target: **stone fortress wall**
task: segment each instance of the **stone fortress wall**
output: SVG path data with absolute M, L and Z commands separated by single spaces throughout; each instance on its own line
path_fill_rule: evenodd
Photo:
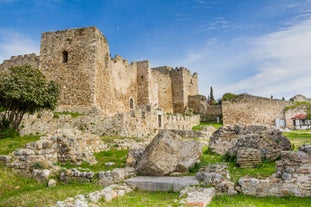
M 39 56 L 35 55 L 37 54 L 31 53 L 33 54 L 29 54 L 23 55 L 13 56 L 8 60 L 4 60 L 2 64 L 0 64 L 0 71 L 3 70 L 5 70 L 11 67 L 19 65 L 23 65 L 27 64 L 33 67 L 34 68 L 38 68 L 39 66 Z
M 283 120 L 286 127 L 291 129 L 294 128 L 293 121 L 291 118 L 299 114 L 306 114 L 307 110 L 306 105 L 302 105 L 297 107 L 289 107 L 295 105 L 295 102 L 310 102 L 310 100 L 302 95 L 298 95 L 294 97 L 289 101 L 274 99 L 266 98 L 244 94 L 242 94 L 236 98 L 229 101 L 222 101 L 222 111 L 223 121 L 224 125 L 232 125 L 236 124 L 249 125 L 264 124 L 262 125 L 276 126 L 276 120 Z
M 259 123 L 266 125 L 274 125 L 276 118 L 280 119 L 284 118 L 283 108 L 289 105 L 288 101 L 283 101 L 279 100 L 260 97 L 248 95 L 239 95 L 236 99 L 229 101 L 223 101 L 222 104 L 223 121 L 224 125 L 232 124 L 255 125 Z
M 102 110 L 102 114 L 109 116 L 119 113 L 124 113 L 135 106 L 144 104 L 162 108 L 166 112 L 184 112 L 188 102 L 188 96 L 198 94 L 198 78 L 196 73 L 192 74 L 187 68 L 179 68 L 173 69 L 167 66 L 160 68 L 151 69 L 148 61 L 135 62 L 129 63 L 120 56 L 111 58 L 107 40 L 96 27 L 88 27 L 90 28 L 71 29 L 60 31 L 43 33 L 42 36 L 40 54 L 40 68 L 43 72 L 50 80 L 54 80 L 62 85 L 62 94 L 59 102 L 60 106 L 97 106 Z
M 102 33 L 95 26 L 86 28 L 70 29 L 52 32 L 44 32 L 41 37 L 40 56 L 34 54 L 14 57 L 0 65 L 0 69 L 5 69 L 12 66 L 28 64 L 42 71 L 48 80 L 53 80 L 61 85 L 61 94 L 56 111 L 63 111 L 78 112 L 86 116 L 77 124 L 74 120 L 74 125 L 78 125 L 97 122 L 104 130 L 94 127 L 102 133 L 125 135 L 143 134 L 147 135 L 152 131 L 163 128 L 173 129 L 173 125 L 178 129 L 189 129 L 199 123 L 199 116 L 185 117 L 181 115 L 169 116 L 174 113 L 183 113 L 188 107 L 188 96 L 198 95 L 198 77 L 196 73 L 192 74 L 188 69 L 182 67 L 173 69 L 167 66 L 152 68 L 147 60 L 128 63 L 128 61 L 119 56 L 111 57 L 108 42 Z M 25 119 L 23 132 L 35 130 L 34 119 Z M 39 133 L 49 130 L 44 125 L 43 120 L 38 120 Z M 48 119 L 49 124 L 54 123 L 55 127 L 51 126 L 51 129 L 68 122 L 57 121 Z M 102 118 L 84 118 L 89 115 L 96 115 Z M 110 131 L 105 125 L 112 127 Z M 32 120 L 29 124 L 26 120 Z M 140 129 L 141 133 L 137 133 Z

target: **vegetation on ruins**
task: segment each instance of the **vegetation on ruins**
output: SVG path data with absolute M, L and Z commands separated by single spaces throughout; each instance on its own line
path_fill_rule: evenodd
M 295 109 L 296 108 L 305 106 L 306 107 L 309 109 L 310 109 L 311 105 L 311 103 L 309 102 L 293 102 L 293 105 L 292 105 L 285 107 L 285 109 L 283 110 L 287 111 L 291 109 Z M 309 113 L 310 110 L 308 110 Z
M 193 126 L 192 129 L 194 131 L 199 131 L 203 130 L 203 127 L 206 126 L 211 126 L 217 129 L 218 129 L 223 126 L 221 125 L 223 124 L 213 122 L 209 122 L 201 121 L 199 125 Z
M 47 183 L 43 183 L 13 172 L 2 164 L 0 164 L 0 193 L 0 206 L 46 206 L 55 205 L 56 201 L 63 200 L 68 197 L 73 197 L 79 194 L 86 194 L 103 188 L 95 182 L 85 183 L 87 182 L 73 182 L 65 184 L 59 183 L 53 188 L 47 187 Z M 208 206 L 226 206 L 230 207 L 245 206 L 265 206 L 269 207 L 280 206 L 298 206 L 305 207 L 310 206 L 311 198 L 309 197 L 302 198 L 290 196 L 281 198 L 271 197 L 260 197 L 248 196 L 239 194 L 234 196 L 220 195 L 214 197 L 212 203 Z M 127 194 L 108 203 L 99 203 L 103 206 L 125 206 L 129 207 L 134 206 L 179 206 L 178 199 L 178 193 L 168 192 L 149 192 L 136 191 Z M 275 165 L 272 163 L 264 163 L 256 168 L 239 168 L 233 163 L 228 162 L 228 167 L 232 180 L 235 181 L 240 177 L 246 175 L 250 175 L 253 177 L 267 177 L 275 171 Z M 13 139 L 0 139 L 0 154 L 7 154 L 21 147 L 28 142 L 32 142 L 38 139 L 38 136 L 26 136 L 22 137 L 16 137 Z M 303 144 L 311 144 L 311 137 L 310 130 L 299 130 L 285 133 L 284 133 L 297 147 Z M 224 162 L 224 157 L 213 153 L 205 146 L 200 165 L 206 165 L 211 163 Z M 102 162 L 98 159 L 108 159 L 111 161 L 112 154 L 117 154 L 113 150 L 108 154 L 95 154 L 97 161 Z M 124 157 L 124 152 L 115 156 L 119 158 Z M 113 140 L 112 136 L 109 140 Z M 24 142 L 19 144 L 18 142 Z
M 238 96 L 238 95 L 231 93 L 225 93 L 222 97 L 222 101 L 228 101 L 236 99 Z
M 31 114 L 44 109 L 54 109 L 60 92 L 60 87 L 53 81 L 48 82 L 43 73 L 39 69 L 35 69 L 28 65 L 18 66 L 10 68 L 8 71 L 4 71 L 0 73 L 0 107 L 1 111 L 0 118 L 0 138 L 6 137 L 13 132 L 18 131 L 20 125 L 24 115 L 27 113 Z

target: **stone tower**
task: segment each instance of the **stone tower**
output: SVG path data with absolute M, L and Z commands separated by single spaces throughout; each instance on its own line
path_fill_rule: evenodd
M 96 105 L 96 87 L 98 84 L 96 77 L 99 68 L 106 68 L 110 57 L 108 44 L 106 39 L 96 27 L 87 27 L 89 28 L 74 29 L 52 32 L 46 32 L 42 34 L 40 52 L 40 63 L 39 67 L 49 80 L 54 80 L 62 86 L 61 95 L 59 102 L 60 105 L 65 106 L 87 107 Z M 105 60 L 99 62 L 97 57 L 101 57 L 100 60 Z

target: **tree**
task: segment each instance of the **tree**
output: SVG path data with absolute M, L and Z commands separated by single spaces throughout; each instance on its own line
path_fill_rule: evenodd
M 208 99 L 208 103 L 211 105 L 212 105 L 216 102 L 215 101 L 213 93 L 213 89 L 211 85 L 210 90 L 210 94 Z
M 12 67 L 7 71 L 0 71 L 0 110 L 2 111 L 0 114 L 0 131 L 6 129 L 12 129 L 18 131 L 19 127 L 24 115 L 27 113 L 32 114 L 38 111 L 45 109 L 55 109 L 57 101 L 60 91 L 60 87 L 56 83 L 52 81 L 48 82 L 43 74 L 39 69 L 35 69 L 28 65 Z

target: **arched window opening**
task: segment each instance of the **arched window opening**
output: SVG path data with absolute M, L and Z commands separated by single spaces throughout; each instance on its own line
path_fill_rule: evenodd
M 68 51 L 63 51 L 62 53 L 63 59 L 63 63 L 67 63 L 68 61 Z
M 130 109 L 134 109 L 134 102 L 133 98 L 130 98 Z

